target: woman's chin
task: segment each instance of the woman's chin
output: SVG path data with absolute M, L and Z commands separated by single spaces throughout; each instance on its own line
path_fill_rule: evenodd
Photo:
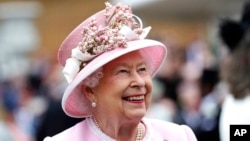
M 130 111 L 126 113 L 127 117 L 129 117 L 130 119 L 134 119 L 137 120 L 135 119 L 139 120 L 142 119 L 145 115 L 146 114 L 146 110 L 144 109 L 140 109 L 136 110 Z

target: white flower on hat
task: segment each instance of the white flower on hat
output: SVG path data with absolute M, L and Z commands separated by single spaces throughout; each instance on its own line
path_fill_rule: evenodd
M 69 58 L 66 60 L 66 64 L 63 70 L 64 77 L 66 78 L 67 82 L 69 82 L 70 83 L 74 78 L 79 71 L 80 69 L 80 65 L 81 67 L 82 62 L 91 60 L 91 59 L 95 57 L 96 55 L 85 54 L 80 51 L 79 48 L 76 48 L 72 49 L 72 51 L 71 58 Z

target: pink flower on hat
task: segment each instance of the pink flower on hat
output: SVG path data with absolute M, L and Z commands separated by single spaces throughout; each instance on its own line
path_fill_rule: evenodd
M 127 41 L 137 40 L 145 38 L 150 31 L 151 27 L 146 28 L 142 30 L 142 23 L 138 17 L 130 13 L 131 9 L 128 5 L 117 4 L 112 13 L 112 5 L 106 1 L 105 15 L 106 19 L 104 28 L 98 24 L 95 18 L 90 21 L 87 26 L 83 28 L 82 35 L 82 39 L 79 43 L 78 46 L 73 49 L 72 48 L 71 57 L 66 60 L 65 68 L 63 69 L 63 73 L 67 81 L 70 83 L 81 69 L 85 67 L 88 63 L 90 61 L 97 56 L 105 52 L 112 50 L 116 48 L 123 48 L 127 47 Z M 139 25 L 134 18 L 134 16 L 139 21 Z

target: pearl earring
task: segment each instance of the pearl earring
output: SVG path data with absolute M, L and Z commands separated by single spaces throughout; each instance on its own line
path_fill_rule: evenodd
M 96 106 L 96 102 L 92 102 L 91 104 L 94 109 Z

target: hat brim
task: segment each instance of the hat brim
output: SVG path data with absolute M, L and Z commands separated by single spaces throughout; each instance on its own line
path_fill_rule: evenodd
M 90 101 L 86 98 L 84 94 L 82 93 L 80 83 L 95 71 L 111 61 L 123 55 L 134 51 L 139 50 L 143 56 L 144 57 L 146 58 L 149 63 L 152 70 L 152 77 L 155 75 L 160 68 L 165 59 L 167 55 L 167 50 L 165 46 L 160 42 L 154 40 L 146 39 L 141 39 L 143 40 L 138 40 L 127 42 L 127 47 L 125 48 L 117 48 L 108 52 L 106 52 L 100 55 L 94 59 L 83 68 L 77 75 L 73 81 L 69 84 L 64 93 L 62 100 L 62 107 L 65 113 L 69 116 L 78 118 L 91 116 L 90 115 L 92 114 L 92 109 Z

